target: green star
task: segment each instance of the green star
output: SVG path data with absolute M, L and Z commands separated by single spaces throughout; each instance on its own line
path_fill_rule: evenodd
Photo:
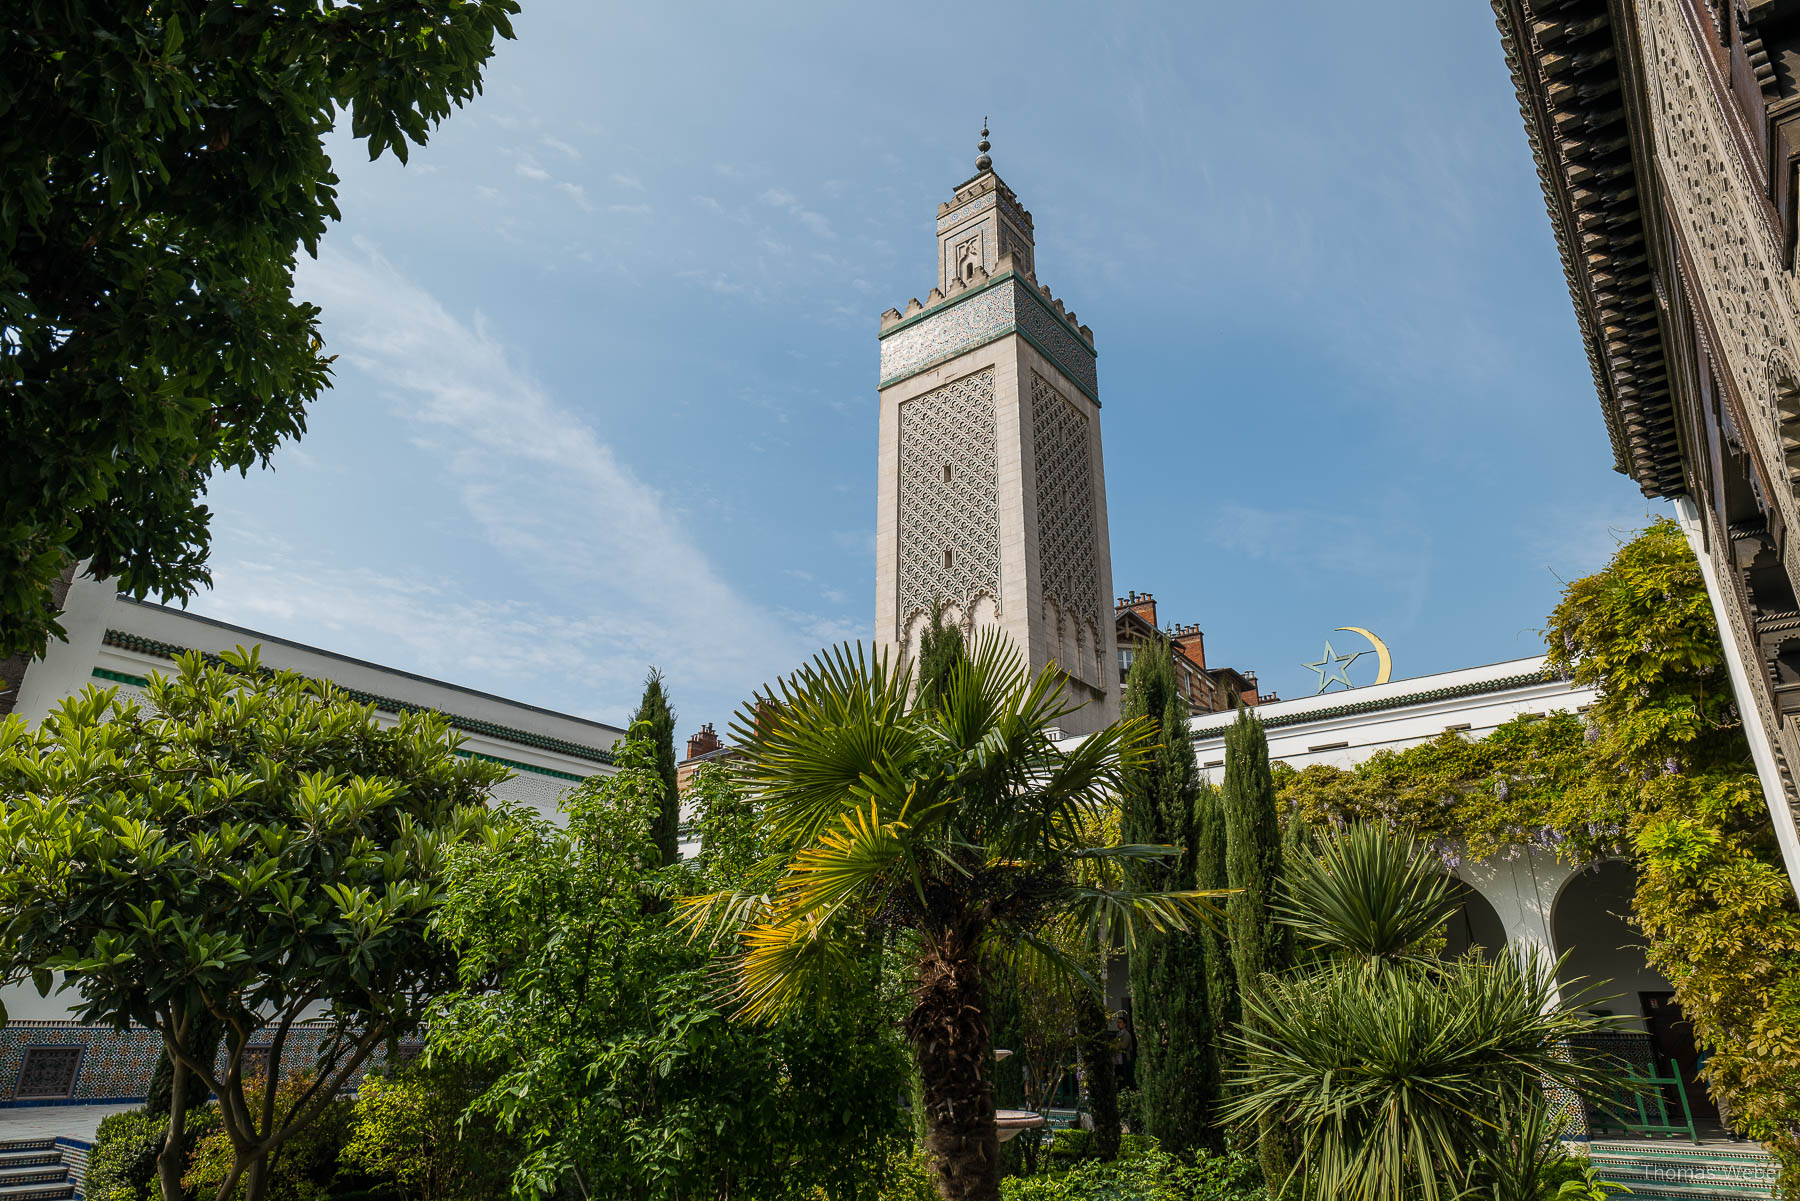
M 1324 654 L 1321 660 L 1302 665 L 1319 674 L 1320 680 L 1315 695 L 1325 692 L 1334 683 L 1341 683 L 1347 688 L 1355 687 L 1347 676 L 1347 668 L 1368 651 L 1358 651 L 1347 655 L 1336 653 L 1328 639 L 1325 645 Z

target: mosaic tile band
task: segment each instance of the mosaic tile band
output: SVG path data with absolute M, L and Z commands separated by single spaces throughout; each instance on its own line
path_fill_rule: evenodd
M 1033 287 L 1017 276 L 1006 276 L 966 299 L 953 301 L 913 323 L 891 331 L 881 339 L 880 387 L 884 388 L 949 359 L 1016 331 L 1026 337 L 1092 399 L 1098 404 L 1095 353 L 1056 316 Z
M 0 1106 L 140 1101 L 145 1098 L 161 1048 L 160 1036 L 154 1030 L 136 1027 L 123 1031 L 74 1023 L 14 1023 L 0 1029 Z M 28 1048 L 65 1048 L 80 1047 L 81 1057 L 71 1094 L 64 1098 L 23 1100 L 18 1097 L 20 1070 Z M 331 1028 L 321 1024 L 296 1026 L 291 1030 L 284 1057 L 284 1074 L 310 1069 Z M 385 1044 L 375 1051 L 356 1078 L 387 1059 Z M 224 1066 L 221 1052 L 219 1070 Z

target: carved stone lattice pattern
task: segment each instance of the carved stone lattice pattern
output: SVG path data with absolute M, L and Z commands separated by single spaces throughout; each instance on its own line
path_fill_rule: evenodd
M 1100 593 L 1093 478 L 1087 417 L 1042 376 L 1033 371 L 1031 397 L 1040 571 L 1044 596 L 1066 616 L 1074 616 L 1086 645 L 1093 646 L 1098 633 Z
M 908 624 L 938 601 L 956 604 L 966 622 L 979 598 L 989 597 L 998 610 L 1001 591 L 995 375 L 991 367 L 935 389 L 899 405 L 899 589 L 896 640 L 904 643 Z
M 1771 480 L 1788 480 L 1777 402 L 1800 307 L 1792 277 L 1780 267 L 1780 251 L 1757 207 L 1760 184 L 1750 176 L 1736 151 L 1726 117 L 1703 72 L 1709 70 L 1678 6 L 1683 0 L 1652 0 L 1637 6 L 1648 90 L 1658 109 L 1653 123 L 1658 162 L 1669 198 L 1691 254 L 1685 263 L 1695 278 L 1682 280 L 1691 298 L 1713 316 L 1719 345 L 1707 346 L 1717 367 L 1731 376 L 1752 425 L 1750 447 Z M 1776 488 L 1772 501 L 1791 530 L 1800 522 L 1800 512 L 1792 488 Z M 1763 689 L 1751 689 L 1766 729 L 1777 730 L 1775 714 Z M 1749 628 L 1732 588 L 1721 589 L 1735 626 Z M 1753 677 L 1767 670 L 1745 646 L 1746 666 Z
M 19 1075 L 16 1096 L 20 1099 L 66 1098 L 72 1095 L 82 1056 L 82 1048 L 78 1046 L 31 1047 L 25 1051 Z

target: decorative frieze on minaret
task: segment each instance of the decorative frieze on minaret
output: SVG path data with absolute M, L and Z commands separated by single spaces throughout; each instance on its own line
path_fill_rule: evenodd
M 934 602 L 967 629 L 994 624 L 1011 634 L 1033 671 L 1053 662 L 1070 680 L 1070 699 L 1086 706 L 1064 723 L 1075 733 L 1097 728 L 1116 715 L 1119 694 L 1093 334 L 1036 279 L 1033 219 L 993 169 L 984 127 L 975 174 L 938 211 L 938 282 L 925 299 L 882 314 L 880 341 L 880 488 L 877 536 L 877 642 L 898 656 L 912 657 Z

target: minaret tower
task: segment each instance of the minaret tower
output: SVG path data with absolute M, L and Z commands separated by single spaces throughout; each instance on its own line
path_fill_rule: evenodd
M 881 314 L 876 643 L 891 655 L 913 658 L 934 601 L 967 630 L 995 625 L 1009 633 L 1034 672 L 1053 662 L 1068 679 L 1068 700 L 1084 707 L 1063 722 L 1070 733 L 1095 731 L 1118 716 L 1119 686 L 1093 334 L 1036 280 L 1032 217 L 992 168 L 985 123 L 973 175 L 937 212 L 937 284 L 924 300 Z

